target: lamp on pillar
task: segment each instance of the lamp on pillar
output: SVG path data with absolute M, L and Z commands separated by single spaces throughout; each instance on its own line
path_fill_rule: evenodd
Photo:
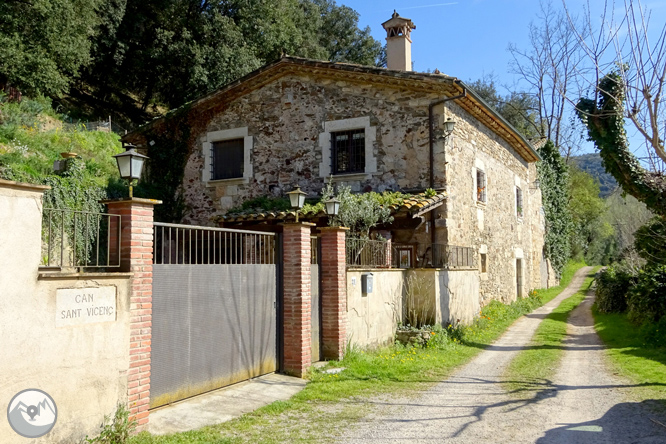
M 304 206 L 306 193 L 302 192 L 298 184 L 295 189 L 285 194 L 289 196 L 291 208 L 295 209 L 296 215 L 296 222 L 298 222 L 298 211 Z
M 327 216 L 332 217 L 337 216 L 339 212 L 340 205 L 340 201 L 334 197 L 323 202 L 325 206 L 325 209 Z
M 148 157 L 141 154 L 135 151 L 136 146 L 130 143 L 124 145 L 126 152 L 114 156 L 116 159 L 121 178 L 128 180 L 129 188 L 129 197 L 133 198 L 133 192 L 132 181 L 140 178 L 143 168 L 144 162 Z

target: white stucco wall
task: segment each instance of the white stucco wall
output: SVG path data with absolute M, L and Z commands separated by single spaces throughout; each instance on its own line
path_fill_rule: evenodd
M 6 420 L 0 421 L 0 443 L 79 442 L 86 434 L 95 435 L 104 416 L 114 412 L 118 402 L 127 402 L 127 371 L 129 367 L 129 296 L 130 274 L 122 273 L 82 274 L 40 273 L 38 269 L 41 251 L 41 233 L 42 188 L 0 180 L 0 376 L 0 399 L 5 407 L 16 393 L 26 389 L 40 389 L 51 395 L 57 405 L 58 417 L 54 428 L 44 437 L 33 439 L 22 438 L 13 431 Z M 116 297 L 116 312 L 115 321 L 56 328 L 56 291 L 63 288 L 88 288 L 101 286 L 112 288 Z
M 393 341 L 398 321 L 402 319 L 402 299 L 405 270 L 397 269 L 373 269 L 369 270 L 347 270 L 347 305 L 348 315 L 347 338 L 350 343 L 362 347 L 370 347 L 389 343 Z M 372 293 L 366 295 L 362 293 L 361 284 L 361 275 L 366 273 L 373 273 L 374 288 Z

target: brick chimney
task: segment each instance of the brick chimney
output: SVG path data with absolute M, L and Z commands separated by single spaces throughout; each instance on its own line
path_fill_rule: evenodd
M 411 30 L 416 28 L 413 22 L 407 18 L 400 17 L 395 9 L 391 19 L 381 24 L 387 32 L 387 65 L 388 69 L 404 71 L 412 71 L 411 48 L 411 37 L 410 39 Z

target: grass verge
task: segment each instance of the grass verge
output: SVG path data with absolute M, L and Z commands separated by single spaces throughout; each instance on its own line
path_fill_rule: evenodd
M 388 398 L 397 394 L 415 396 L 446 376 L 455 368 L 465 363 L 499 337 L 516 319 L 542 305 L 545 298 L 539 292 L 508 305 L 494 301 L 482 309 L 481 315 L 471 326 L 437 330 L 426 348 L 417 348 L 398 345 L 368 352 L 350 348 L 342 361 L 329 362 L 328 367 L 345 367 L 344 371 L 334 375 L 325 374 L 322 370 L 313 370 L 308 385 L 299 393 L 287 401 L 279 401 L 231 421 L 189 432 L 160 436 L 154 436 L 144 432 L 130 439 L 132 444 L 149 444 L 212 443 L 221 444 L 234 443 L 333 442 L 352 424 L 368 413 L 377 399 Z M 569 265 L 563 279 L 564 286 L 568 283 L 576 270 L 585 264 Z M 546 296 L 552 299 L 559 291 L 551 288 Z
M 638 386 L 634 391 L 637 398 L 643 400 L 650 399 L 660 400 L 666 406 L 666 347 L 657 343 L 662 342 L 666 334 L 666 322 L 639 327 L 629 321 L 626 313 L 601 313 L 594 307 L 595 329 L 606 346 L 606 353 L 609 356 L 614 371 Z M 659 335 L 662 341 L 654 341 L 654 335 Z
M 509 365 L 504 375 L 506 380 L 505 385 L 508 391 L 521 395 L 530 393 L 535 384 L 541 385 L 544 380 L 550 380 L 556 372 L 563 354 L 562 341 L 567 337 L 567 320 L 571 311 L 582 302 L 593 281 L 595 269 L 584 281 L 578 292 L 561 302 L 539 325 L 533 337 L 529 347 L 519 352 Z

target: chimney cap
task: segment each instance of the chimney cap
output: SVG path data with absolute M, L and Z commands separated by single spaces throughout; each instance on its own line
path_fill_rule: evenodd
M 391 17 L 392 18 L 381 24 L 387 30 L 390 28 L 394 28 L 407 26 L 410 30 L 412 29 L 416 29 L 416 27 L 412 21 L 412 20 L 408 18 L 402 17 L 398 14 L 395 9 Z

